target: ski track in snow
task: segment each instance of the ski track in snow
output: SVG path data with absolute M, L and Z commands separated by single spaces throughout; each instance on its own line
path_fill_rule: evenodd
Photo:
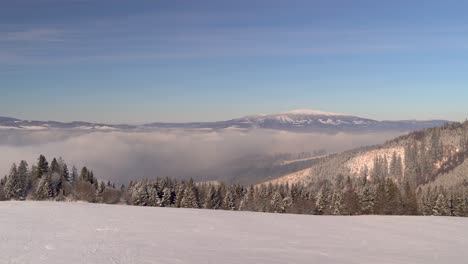
M 188 209 L 138 207 L 122 205 L 108 205 L 80 203 L 26 201 L 28 202 L 0 202 L 0 263 L 42 263 L 73 264 L 78 263 L 95 264 L 186 263 L 270 263 L 380 263 L 413 263 L 465 263 L 468 258 L 468 219 L 443 217 L 359 216 L 355 217 L 288 215 Z

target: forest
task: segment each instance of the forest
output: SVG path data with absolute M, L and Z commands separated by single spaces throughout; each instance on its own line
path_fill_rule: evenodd
M 45 156 L 40 155 L 36 163 L 30 167 L 26 161 L 20 161 L 19 165 L 13 164 L 9 173 L 0 180 L 0 200 L 34 200 L 85 201 L 94 203 L 121 204 L 147 206 L 252 211 L 260 212 L 327 215 L 359 215 L 363 214 L 390 215 L 417 215 L 468 216 L 468 207 L 467 182 L 453 186 L 441 184 L 434 184 L 439 176 L 465 164 L 468 150 L 467 122 L 412 133 L 392 141 L 405 145 L 405 156 L 401 157 L 395 153 L 389 161 L 386 157 L 375 157 L 372 168 L 363 170 L 359 175 L 355 175 L 339 173 L 333 177 L 316 179 L 308 184 L 261 184 L 246 186 L 238 184 L 229 184 L 218 181 L 210 182 L 195 182 L 191 180 L 179 180 L 168 178 L 156 178 L 130 182 L 127 186 L 98 180 L 93 171 L 85 167 L 78 170 L 74 165 L 70 168 L 62 158 L 53 158 L 50 164 Z M 454 130 L 461 131 L 458 144 L 459 148 L 454 151 L 446 148 L 440 135 Z

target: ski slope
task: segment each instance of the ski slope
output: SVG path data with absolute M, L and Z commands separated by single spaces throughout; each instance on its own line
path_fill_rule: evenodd
M 80 203 L 52 202 L 28 202 L 0 202 L 0 263 L 37 263 L 58 264 L 81 263 L 85 264 L 180 263 L 211 263 L 215 264 L 242 263 L 364 263 L 393 263 L 466 263 L 468 259 L 468 219 L 443 217 L 406 217 L 372 216 L 343 217 L 321 216 L 287 215 L 187 209 L 156 208 Z

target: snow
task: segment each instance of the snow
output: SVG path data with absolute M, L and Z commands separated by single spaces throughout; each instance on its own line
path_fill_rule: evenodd
M 116 128 L 108 126 L 95 126 L 94 128 L 98 130 L 116 130 Z
M 348 161 L 345 165 L 351 172 L 357 176 L 359 176 L 363 169 L 367 167 L 369 173 L 373 170 L 374 164 L 374 160 L 378 157 L 386 157 L 389 166 L 394 153 L 396 153 L 397 157 L 400 156 L 404 162 L 405 154 L 404 148 L 399 146 L 400 147 L 393 147 L 378 149 L 367 151 L 354 157 Z M 403 172 L 405 165 L 403 161 Z
M 298 110 L 294 110 L 286 112 L 284 114 L 303 115 L 314 115 L 331 116 L 349 116 L 346 114 L 340 113 L 326 112 L 317 110 L 303 109 L 296 109 Z
M 323 124 L 336 125 L 345 124 L 349 123 L 341 120 L 335 120 L 328 118 L 327 120 L 319 119 L 319 122 Z
M 20 129 L 18 127 L 6 126 L 0 126 L 0 130 L 15 130 Z
M 43 126 L 22 126 L 19 128 L 27 130 L 43 130 L 48 129 L 47 127 Z
M 249 264 L 264 263 L 363 263 L 413 263 L 464 263 L 468 256 L 468 218 L 366 216 L 348 217 L 287 215 L 205 210 L 137 207 L 121 205 L 105 205 L 81 203 L 51 202 L 29 202 L 0 202 L 0 263 L 68 264 L 81 263 L 139 263 L 245 263 Z

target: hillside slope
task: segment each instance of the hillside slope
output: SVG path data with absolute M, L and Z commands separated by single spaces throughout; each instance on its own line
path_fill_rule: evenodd
M 389 177 L 401 182 L 409 180 L 418 185 L 427 184 L 443 176 L 440 181 L 459 183 L 464 179 L 468 181 L 465 158 L 468 157 L 468 121 L 463 124 L 457 123 L 410 133 L 387 142 L 381 145 L 361 148 L 343 152 L 322 158 L 309 168 L 265 182 L 275 184 L 293 184 L 302 183 L 307 185 L 322 180 L 328 180 L 332 181 L 338 177 L 365 178 L 370 181 L 377 176 Z

